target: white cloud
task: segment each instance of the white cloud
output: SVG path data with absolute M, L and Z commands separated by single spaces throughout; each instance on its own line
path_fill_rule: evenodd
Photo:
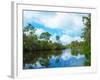
M 55 28 L 66 29 L 64 28 L 69 29 L 73 29 L 74 30 L 79 29 L 83 27 L 84 27 L 83 24 L 82 20 L 82 16 L 78 14 L 72 13 L 54 13 L 56 14 L 51 17 L 49 17 L 41 18 L 41 20 L 44 24 L 46 27 L 53 28 Z
M 72 37 L 66 34 L 65 34 L 61 36 L 60 39 L 61 42 L 63 42 L 61 43 L 65 45 L 71 43 L 72 41 L 76 41 L 77 40 L 79 42 L 84 40 L 80 37 Z
M 55 34 L 51 36 L 50 39 L 52 42 L 57 42 L 56 38 L 56 34 Z
M 83 25 L 82 18 L 83 15 L 75 13 L 54 13 L 56 14 L 51 17 L 48 17 L 48 16 L 44 18 L 40 18 L 41 23 L 45 25 L 45 27 L 51 28 L 54 29 L 62 29 L 60 30 L 65 31 L 63 32 L 67 34 L 67 35 L 71 34 L 72 35 L 73 34 L 80 35 L 81 33 L 80 34 L 81 30 L 86 26 Z
M 27 21 L 31 21 L 29 20 L 33 21 L 37 22 L 37 23 L 45 25 L 45 27 L 51 28 L 54 29 L 60 29 L 65 30 L 65 32 L 71 31 L 69 32 L 73 31 L 71 32 L 77 32 L 84 27 L 82 20 L 82 16 L 85 15 L 86 17 L 86 14 L 71 13 L 62 13 L 54 12 L 56 13 L 52 12 L 43 12 L 31 11 L 27 11 L 25 12 L 24 13 L 25 17 Z M 53 14 L 48 14 L 51 13 Z
M 35 34 L 38 36 L 40 36 L 41 33 L 46 32 L 42 29 L 36 29 Z
M 66 45 L 67 44 L 71 43 L 72 39 L 70 36 L 66 35 L 62 35 L 60 38 L 60 40 L 62 43 Z
M 42 19 L 41 21 L 43 22 L 46 27 L 53 28 L 61 28 L 63 26 L 60 26 L 62 21 L 63 21 L 64 18 L 66 14 L 64 13 L 56 13 L 55 16 L 49 17 L 50 18 L 46 17 L 46 19 Z
M 40 23 L 45 25 L 47 27 L 51 28 L 55 28 L 66 29 L 64 28 L 71 29 L 79 29 L 83 27 L 84 27 L 83 24 L 82 20 L 82 16 L 85 15 L 86 17 L 86 14 L 81 15 L 83 14 L 73 13 L 65 13 L 51 12 L 45 12 L 31 11 L 26 11 L 24 12 L 24 16 L 27 20 L 28 19 L 32 20 L 33 16 L 35 18 L 33 19 L 34 21 L 36 17 L 36 20 L 40 20 L 38 22 L 40 21 Z
M 64 35 L 60 36 L 60 40 L 59 41 L 64 45 L 71 43 L 72 41 L 76 41 L 77 40 L 79 42 L 84 40 L 82 38 L 78 36 L 76 37 L 72 37 L 66 34 L 62 34 Z M 57 42 L 56 37 L 57 34 L 55 34 L 51 36 L 50 39 L 52 42 Z
M 33 31 L 31 30 L 25 32 L 23 33 L 27 35 L 25 36 L 31 35 L 29 34 Z
M 53 29 L 61 29 L 62 31 L 63 32 L 61 38 L 60 36 L 60 41 L 64 44 L 68 44 L 72 42 L 73 41 L 78 40 L 76 41 L 81 41 L 84 39 L 81 39 L 80 35 L 76 35 L 78 34 L 82 34 L 80 33 L 82 28 L 84 28 L 84 26 L 82 20 L 82 16 L 86 15 L 85 16 L 87 15 L 85 14 L 71 13 L 61 13 L 55 12 L 55 13 L 51 12 L 50 14 L 47 14 L 47 12 L 42 13 L 44 12 L 29 11 L 28 11 L 24 13 L 25 17 L 26 20 L 27 18 L 26 22 L 31 21 L 37 22 L 37 23 L 45 25 L 44 27 L 50 28 Z M 35 33 L 36 35 L 40 36 L 41 33 L 46 31 L 42 30 L 44 29 L 37 29 Z M 51 40 L 54 42 L 56 42 L 56 38 L 54 37 L 56 37 L 56 33 L 50 37 L 50 41 Z M 53 13 L 53 15 L 51 14 Z M 74 36 L 75 35 L 77 36 Z M 75 37 L 72 37 L 73 36 Z
M 73 41 L 77 41 L 76 40 L 79 42 L 85 40 L 83 38 L 79 37 L 75 37 L 74 36 Z

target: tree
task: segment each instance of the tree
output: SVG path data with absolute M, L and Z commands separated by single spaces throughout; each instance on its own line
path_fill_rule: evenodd
M 37 42 L 37 36 L 34 34 L 36 29 L 30 24 L 27 25 L 27 26 L 23 28 L 23 50 L 32 50 L 33 48 L 33 44 L 34 46 Z
M 84 53 L 86 57 L 87 61 L 85 62 L 85 66 L 86 65 L 90 66 L 91 64 L 91 15 L 89 13 L 89 16 L 87 16 L 83 17 L 83 22 L 85 26 L 84 30 L 83 31 L 82 36 L 81 36 L 84 40 L 82 48 L 82 53 Z
M 32 25 L 32 24 L 29 23 L 25 28 L 24 26 L 23 32 L 25 36 L 28 32 L 28 35 L 33 35 L 34 34 L 36 30 Z
M 44 39 L 48 41 L 50 38 L 51 34 L 48 32 L 43 32 L 42 34 L 41 32 L 40 39 Z
M 57 34 L 56 39 L 59 43 L 60 38 Z
M 71 49 L 71 53 L 74 55 L 78 55 L 76 54 L 80 53 L 81 47 L 81 43 L 83 42 L 79 42 L 76 40 L 77 41 L 72 41 L 70 45 L 69 45 Z

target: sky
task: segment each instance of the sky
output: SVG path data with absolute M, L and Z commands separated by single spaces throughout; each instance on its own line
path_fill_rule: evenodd
M 55 38 L 57 35 L 60 36 L 60 42 L 63 44 L 67 44 L 71 43 L 71 42 L 76 40 L 79 41 L 83 41 L 83 39 L 81 37 L 82 31 L 83 33 L 83 29 L 85 26 L 83 25 L 82 18 L 83 16 L 87 16 L 90 14 L 86 13 L 74 13 L 64 12 L 66 13 L 62 12 L 54 12 L 50 11 L 52 12 L 48 11 L 33 11 L 29 10 L 31 11 L 24 11 L 24 21 L 23 25 L 24 27 L 28 25 L 29 23 L 33 25 L 36 29 L 35 35 L 36 34 L 37 36 L 41 36 L 39 35 L 43 32 L 49 32 L 52 36 L 51 35 L 50 40 L 53 40 L 51 41 L 56 42 L 56 38 Z

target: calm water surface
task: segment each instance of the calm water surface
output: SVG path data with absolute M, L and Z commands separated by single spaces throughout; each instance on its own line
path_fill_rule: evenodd
M 46 51 L 38 51 L 28 52 L 24 53 L 23 58 L 23 69 L 36 69 L 45 68 L 49 68 L 64 67 L 73 67 L 84 66 L 85 58 L 85 56 L 80 54 L 79 52 L 77 56 L 76 54 L 76 56 L 71 54 L 71 49 L 66 49 L 64 50 L 56 50 L 48 51 L 50 50 Z

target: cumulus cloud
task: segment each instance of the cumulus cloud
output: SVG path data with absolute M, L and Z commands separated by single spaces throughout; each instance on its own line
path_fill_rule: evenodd
M 42 35 L 40 34 L 44 32 L 46 32 L 42 29 L 36 29 L 35 34 L 38 36 Z
M 63 20 L 65 16 L 65 13 L 55 13 L 55 15 L 46 19 L 42 19 L 42 21 L 45 25 L 46 27 L 53 28 L 53 29 L 56 28 L 61 28 L 62 27 L 61 23 Z
M 53 28 L 55 28 L 66 29 L 64 28 L 68 29 L 66 28 L 71 29 L 75 30 L 79 28 L 79 29 L 83 27 L 82 16 L 78 14 L 72 13 L 54 13 L 56 14 L 51 17 L 46 17 L 40 20 L 45 24 L 46 27 Z
M 57 34 L 55 34 L 51 36 L 50 39 L 52 42 L 57 42 L 56 37 Z
M 59 32 L 63 32 L 58 36 L 60 36 L 60 40 L 63 44 L 67 44 L 71 43 L 71 42 L 76 40 L 79 41 L 83 41 L 83 40 L 80 36 L 82 32 L 82 30 L 85 26 L 83 25 L 82 18 L 83 16 L 87 16 L 88 14 L 73 13 L 69 13 L 65 12 L 67 13 L 57 12 L 46 12 L 42 11 L 44 12 L 34 11 L 28 11 L 24 12 L 24 22 L 25 20 L 24 24 L 31 22 L 35 22 L 38 23 L 38 27 L 40 24 L 44 26 L 40 28 L 37 28 L 37 25 L 35 26 L 37 29 L 35 33 L 37 36 L 40 36 L 41 33 L 47 31 L 44 29 L 48 29 L 49 33 L 52 28 L 54 30 L 60 29 L 59 30 Z M 53 33 L 51 37 L 50 36 L 50 40 L 54 41 L 52 42 L 57 42 L 56 39 L 56 35 L 58 35 L 57 32 L 55 32 L 51 31 Z
M 82 18 L 83 15 L 82 14 L 72 13 L 54 13 L 56 14 L 51 17 L 48 17 L 48 16 L 44 18 L 40 18 L 41 23 L 45 25 L 45 27 L 53 29 L 60 29 L 65 33 L 68 35 L 69 34 L 74 35 L 75 33 L 75 37 L 76 36 L 81 34 L 81 30 L 86 26 L 83 25 Z
M 63 34 L 60 38 L 61 44 L 62 42 L 64 46 L 65 45 L 71 43 L 72 41 L 76 41 L 76 40 L 80 42 L 80 41 L 84 41 L 83 40 L 80 36 L 76 37 L 72 37 L 66 34 Z
M 62 35 L 60 39 L 60 40 L 63 44 L 67 44 L 71 42 L 72 40 L 72 38 L 70 36 L 66 35 Z
M 45 27 L 56 29 L 55 28 L 65 29 L 66 28 L 75 30 L 79 28 L 83 27 L 82 19 L 82 15 L 81 14 L 71 13 L 65 13 L 51 12 L 45 12 L 31 11 L 25 11 L 24 14 L 26 16 L 23 16 L 27 19 L 31 19 L 30 20 L 34 19 L 36 21 L 37 19 L 39 23 L 40 21 L 40 23 L 45 25 Z

